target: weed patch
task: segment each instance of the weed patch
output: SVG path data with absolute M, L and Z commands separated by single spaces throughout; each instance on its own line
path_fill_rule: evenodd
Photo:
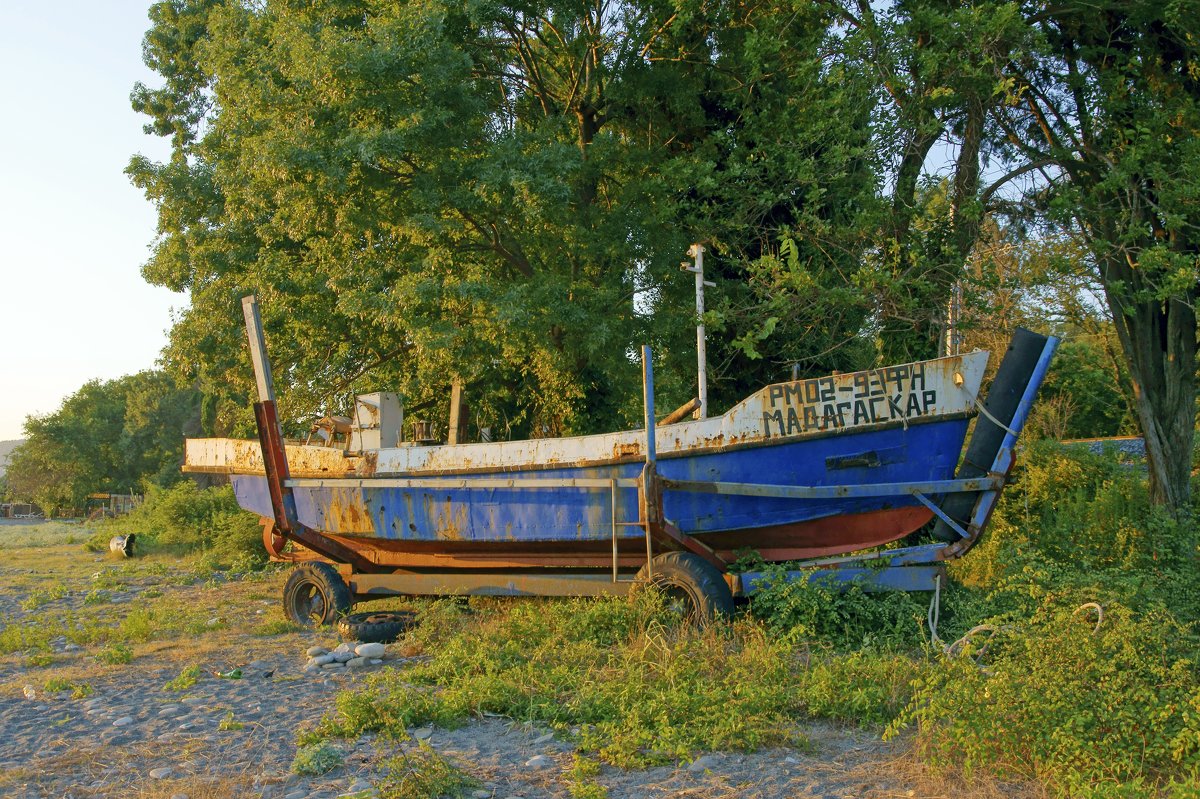
M 66 597 L 69 593 L 68 589 L 59 583 L 46 588 L 38 589 L 32 592 L 20 604 L 21 608 L 26 611 L 33 611 L 43 607 L 56 600 Z
M 386 776 L 378 788 L 382 799 L 426 799 L 430 797 L 444 797 L 451 799 L 463 796 L 481 784 L 423 742 L 418 748 L 385 761 Z
M 1200 772 L 1200 659 L 1194 633 L 1162 610 L 1151 610 L 1139 617 L 1120 605 L 1110 604 L 1098 629 L 1093 617 L 1073 614 L 1070 608 L 1049 601 L 1024 627 L 1002 626 L 990 645 L 983 669 L 968 657 L 942 660 L 917 682 L 913 700 L 889 730 L 916 723 L 921 753 L 934 765 L 999 776 L 1039 780 L 1063 796 L 1077 796 L 1104 784 L 1119 797 L 1118 788 L 1164 784 L 1174 775 Z
M 60 678 L 49 678 L 44 685 L 44 690 L 48 693 L 56 693 L 70 691 L 72 699 L 82 699 L 92 695 L 93 691 L 92 687 L 88 684 L 75 682 Z
M 194 686 L 199 680 L 202 673 L 200 666 L 193 664 L 183 669 L 178 676 L 164 684 L 164 690 L 179 692 L 184 691 Z
M 299 747 L 291 765 L 291 770 L 297 774 L 307 776 L 319 776 L 327 773 L 341 766 L 343 762 L 343 755 L 340 749 L 327 741 L 323 740 Z
M 127 646 L 121 643 L 110 643 L 98 651 L 96 656 L 99 661 L 108 665 L 119 665 L 131 663 L 134 657 L 132 650 Z
M 402 672 L 378 675 L 362 690 L 339 694 L 336 713 L 324 721 L 320 733 L 354 737 L 366 731 L 401 736 L 408 726 L 431 723 L 453 728 L 476 714 L 491 713 L 563 727 L 580 726 L 580 746 L 617 765 L 639 767 L 691 758 L 696 752 L 718 749 L 749 749 L 797 742 L 793 720 L 802 703 L 802 671 L 788 646 L 773 640 L 760 626 L 749 622 L 703 631 L 679 630 L 669 624 L 660 600 L 647 592 L 644 599 L 510 604 L 507 614 L 487 610 L 468 617 L 454 603 L 435 603 L 422 613 L 428 623 L 418 627 L 412 643 L 433 653 L 430 661 Z

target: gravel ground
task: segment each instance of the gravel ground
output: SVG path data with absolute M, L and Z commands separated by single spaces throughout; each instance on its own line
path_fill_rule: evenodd
M 548 731 L 501 718 L 482 718 L 457 730 L 411 729 L 412 740 L 404 743 L 370 737 L 338 742 L 344 764 L 319 778 L 291 773 L 298 731 L 313 727 L 334 705 L 336 695 L 376 669 L 403 669 L 408 662 L 390 647 L 378 666 L 305 672 L 307 648 L 337 645 L 327 633 L 303 631 L 265 634 L 263 625 L 283 623 L 278 597 L 285 574 L 240 581 L 213 575 L 195 577 L 186 561 L 139 559 L 116 564 L 66 546 L 4 550 L 0 568 L 0 637 L 5 627 L 119 623 L 135 607 L 154 607 L 192 619 L 190 633 L 154 634 L 130 646 L 131 662 L 109 665 L 99 644 L 77 645 L 58 635 L 40 649 L 8 650 L 0 662 L 0 797 L 87 797 L 332 799 L 341 796 L 372 797 L 386 772 L 384 762 L 400 752 L 427 745 L 479 782 L 467 795 L 477 799 L 568 799 L 574 747 Z M 780 749 L 750 753 L 708 753 L 694 761 L 640 771 L 604 767 L 594 779 L 612 799 L 667 797 L 777 797 L 816 798 L 1016 795 L 972 786 L 970 791 L 925 776 L 902 742 L 881 742 L 878 733 L 811 721 L 797 730 L 812 742 L 806 750 Z M 190 665 L 201 669 L 197 682 L 178 691 L 166 686 Z M 89 688 L 74 699 L 70 688 L 54 692 L 55 679 Z M 108 585 L 97 602 L 96 583 Z M 241 678 L 222 678 L 236 667 Z

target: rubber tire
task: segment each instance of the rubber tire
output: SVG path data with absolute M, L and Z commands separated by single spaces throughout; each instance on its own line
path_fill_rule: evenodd
M 299 625 L 310 628 L 334 624 L 348 613 L 352 604 L 352 598 L 348 587 L 332 564 L 321 562 L 309 562 L 297 566 L 287 580 L 283 593 L 284 612 L 288 619 Z
M 648 568 L 644 565 L 637 573 L 636 582 L 651 585 L 667 594 L 669 600 L 677 600 L 685 604 L 680 614 L 684 622 L 702 626 L 731 617 L 734 611 L 734 602 L 730 588 L 719 571 L 698 555 L 688 552 L 668 552 L 656 556 L 652 562 L 653 579 L 647 579 Z
M 393 642 L 414 626 L 416 622 L 415 613 L 408 611 L 382 611 L 348 615 L 337 622 L 337 630 L 342 640 L 349 641 L 388 643 Z

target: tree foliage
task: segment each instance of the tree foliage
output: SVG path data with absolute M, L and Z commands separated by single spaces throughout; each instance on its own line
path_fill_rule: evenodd
M 1156 500 L 1178 510 L 1188 505 L 1195 408 L 1196 328 L 1195 302 L 1200 261 L 1200 193 L 1193 177 L 1200 166 L 1200 24 L 1188 3 L 1134 4 L 1068 2 L 1049 6 L 1033 3 L 1025 11 L 1035 47 L 1006 66 L 1012 90 L 992 114 L 997 151 L 1013 168 L 1010 175 L 1041 174 L 1022 194 L 1023 209 L 1082 241 L 1113 314 L 1118 339 L 1128 367 L 1151 470 L 1151 491 Z
M 1104 293 L 1148 444 L 1156 499 L 1177 508 L 1186 504 L 1195 362 L 1196 206 L 1197 30 L 1183 3 L 1127 4 L 831 0 L 758 3 L 633 0 L 326 0 L 310 3 L 167 0 L 153 6 L 144 55 L 163 83 L 134 90 L 133 103 L 174 146 L 166 164 L 135 158 L 128 172 L 159 208 L 160 237 L 143 273 L 151 282 L 190 292 L 192 304 L 171 333 L 167 367 L 211 395 L 205 414 L 221 432 L 248 432 L 248 376 L 236 300 L 250 291 L 261 295 L 286 420 L 341 408 L 354 390 L 397 389 L 412 403 L 441 400 L 452 377 L 468 382 L 476 419 L 510 436 L 583 432 L 637 422 L 636 344 L 654 344 L 664 405 L 691 395 L 691 285 L 674 268 L 695 239 L 710 246 L 710 368 L 716 407 L 800 364 L 817 371 L 934 355 L 949 294 L 994 234 L 1035 250 L 1072 238 Z
M 675 268 L 693 239 L 708 240 L 719 286 L 712 322 L 732 345 L 714 342 L 716 392 L 732 399 L 778 366 L 762 363 L 752 343 L 766 325 L 783 345 L 783 363 L 829 349 L 842 330 L 811 335 L 828 323 L 830 302 L 852 305 L 847 329 L 861 326 L 867 303 L 843 289 L 867 241 L 843 235 L 874 197 L 868 107 L 850 90 L 863 76 L 821 50 L 830 41 L 829 11 L 819 6 L 593 2 L 359 2 L 244 5 L 177 2 L 156 5 L 147 60 L 168 78 L 162 90 L 137 89 L 134 98 L 156 132 L 172 135 L 176 154 L 166 165 L 135 159 L 129 173 L 159 206 L 161 238 L 144 274 L 150 281 L 191 292 L 192 306 L 171 334 L 170 367 L 235 400 L 248 387 L 234 301 L 243 293 L 260 293 L 288 416 L 312 413 L 354 389 L 390 387 L 416 402 L 441 396 L 452 374 L 471 385 L 477 417 L 513 434 L 579 432 L 636 420 L 638 370 L 629 353 L 642 341 L 657 345 L 662 387 L 684 399 L 692 361 L 690 284 Z M 820 306 L 763 313 L 783 279 L 786 292 L 832 296 Z M 774 257 L 780 232 L 804 234 L 792 269 L 780 278 Z
M 51 514 L 84 507 L 88 494 L 98 492 L 124 493 L 142 490 L 147 484 L 165 486 L 179 481 L 184 436 L 199 434 L 199 394 L 192 390 L 179 390 L 163 372 L 149 371 L 111 381 L 90 381 L 65 400 L 54 414 L 27 417 L 24 429 L 26 439 L 11 455 L 6 474 L 9 495 L 18 501 L 35 503 Z

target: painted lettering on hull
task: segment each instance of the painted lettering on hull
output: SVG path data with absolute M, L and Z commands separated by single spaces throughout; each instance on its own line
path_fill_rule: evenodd
M 869 370 L 840 376 L 815 378 L 770 386 L 767 390 L 767 406 L 762 412 L 762 428 L 764 437 L 786 436 L 887 422 L 913 420 L 937 411 L 938 401 L 937 381 L 928 381 L 924 363 Z

